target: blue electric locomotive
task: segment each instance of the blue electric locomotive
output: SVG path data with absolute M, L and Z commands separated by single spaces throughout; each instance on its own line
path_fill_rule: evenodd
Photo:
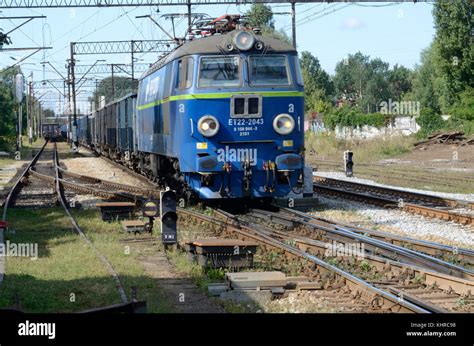
M 236 30 L 226 34 L 207 37 L 188 42 L 175 50 L 146 73 L 140 80 L 137 104 L 137 147 L 142 168 L 151 170 L 150 175 L 163 176 L 171 171 L 190 191 L 194 191 L 203 199 L 285 196 L 298 185 L 298 179 L 303 174 L 304 131 L 303 127 L 304 115 L 303 83 L 296 50 L 290 45 L 280 40 L 260 36 L 251 31 Z
M 157 62 L 140 78 L 137 95 L 131 95 L 105 106 L 79 122 L 79 137 L 81 142 L 104 154 L 133 168 L 152 179 L 161 180 L 188 197 L 198 196 L 202 199 L 285 197 L 292 191 L 300 193 L 304 167 L 304 88 L 296 50 L 284 41 L 262 36 L 251 30 L 239 29 L 188 41 Z

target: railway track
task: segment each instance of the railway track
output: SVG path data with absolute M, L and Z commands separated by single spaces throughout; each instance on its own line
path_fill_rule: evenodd
M 55 184 L 57 196 L 60 203 L 71 222 L 74 228 L 74 229 L 87 245 L 91 247 L 105 267 L 116 283 L 116 287 L 123 305 L 129 302 L 129 301 L 123 285 L 120 280 L 119 276 L 115 270 L 112 265 L 104 255 L 97 249 L 93 243 L 85 234 L 78 224 L 74 217 L 71 213 L 69 209 L 67 201 L 64 195 L 64 191 L 63 184 L 61 177 L 61 172 L 59 168 L 59 160 L 57 150 L 56 143 L 54 143 L 54 155 L 53 159 L 55 172 Z
M 29 207 L 37 207 L 46 205 L 51 206 L 53 205 L 52 198 L 55 195 L 51 188 L 30 180 L 30 170 L 38 165 L 38 169 L 45 173 L 50 171 L 52 167 L 52 161 L 49 165 L 44 162 L 37 164 L 45 151 L 48 141 L 45 142 L 29 163 L 19 173 L 3 202 L 3 212 L 2 217 L 3 221 L 6 221 L 8 208 L 14 204 L 18 207 L 26 206 Z M 28 185 L 28 191 L 24 188 Z
M 388 294 L 392 300 L 386 297 L 387 301 L 393 301 L 393 295 L 400 302 L 410 302 L 426 312 L 474 311 L 471 292 L 474 292 L 474 272 L 467 267 L 474 263 L 474 255 L 472 251 L 464 249 L 456 249 L 436 243 L 400 237 L 373 231 L 369 234 L 366 229 L 342 224 L 334 224 L 323 232 L 333 231 L 335 236 L 323 242 L 308 236 L 307 232 L 296 231 L 290 234 L 260 225 L 245 224 L 243 220 L 238 220 L 238 235 L 242 235 L 242 230 L 254 230 L 242 237 L 265 242 L 266 245 L 287 253 L 287 245 L 307 253 L 298 255 L 307 262 L 312 254 L 322 255 L 328 240 L 361 241 L 365 241 L 368 251 L 363 260 L 367 262 L 370 270 L 361 274 L 367 284 Z M 342 297 L 358 295 L 361 289 L 353 289 L 354 281 L 347 285 L 341 283 L 348 279 L 336 275 L 339 279 L 324 284 L 329 288 L 328 295 L 336 293 Z M 220 212 L 226 219 L 223 224 L 209 216 L 199 216 L 188 210 L 181 213 L 192 213 L 186 215 L 228 230 L 229 223 L 235 223 L 237 217 Z M 319 222 L 321 232 L 321 223 L 328 221 L 320 219 L 309 220 L 305 213 L 291 215 L 301 223 L 306 221 Z M 341 261 L 337 266 L 356 272 L 361 264 L 348 263 L 351 261 Z M 382 309 L 380 305 L 358 301 L 358 307 L 375 311 Z M 464 265 L 462 266 L 445 261 L 446 257 L 454 254 L 456 263 Z M 278 241 L 268 243 L 266 236 Z M 235 236 L 237 231 L 233 228 L 231 233 Z M 290 257 L 295 257 L 295 253 L 290 251 Z M 405 311 L 406 307 L 393 309 Z M 292 209 L 285 213 L 295 213 Z M 328 272 L 327 268 L 319 270 Z M 266 217 L 270 214 L 265 210 Z
M 119 200 L 125 200 L 135 202 L 142 202 L 150 198 L 158 198 L 155 192 L 147 189 L 143 189 L 128 185 L 120 184 L 97 178 L 78 174 L 70 172 L 62 168 L 57 167 L 61 174 L 59 181 L 68 191 L 73 191 L 78 194 L 89 195 L 106 199 Z M 55 184 L 56 178 L 51 176 L 39 173 L 32 169 L 31 175 L 49 184 Z M 87 184 L 77 182 L 80 180 L 88 182 Z M 64 176 L 69 176 L 73 179 L 64 179 Z
M 359 234 L 384 241 L 384 242 L 408 248 L 440 259 L 449 262 L 471 269 L 474 267 L 474 250 L 445 245 L 440 243 L 396 235 L 391 233 L 373 230 L 327 219 L 318 217 L 292 209 L 282 208 L 280 215 L 282 213 L 294 218 L 316 225 L 338 229 L 346 229 Z M 268 212 L 266 212 L 269 217 L 270 215 Z
M 99 259 L 103 264 L 115 282 L 118 293 L 123 306 L 129 306 L 129 300 L 119 276 L 109 261 L 96 247 L 92 241 L 88 238 L 75 219 L 68 206 L 69 205 L 65 196 L 64 186 L 72 187 L 76 184 L 62 180 L 62 172 L 65 171 L 60 168 L 59 157 L 56 143 L 53 141 L 52 160 L 52 168 L 54 176 L 49 175 L 52 169 L 44 170 L 40 173 L 36 164 L 40 157 L 45 151 L 48 142 L 47 140 L 40 150 L 22 172 L 10 190 L 4 202 L 3 219 L 5 222 L 8 208 L 19 194 L 22 188 L 26 185 L 28 177 L 33 177 L 40 181 L 44 182 L 53 187 L 53 191 L 56 196 L 57 200 L 63 209 L 70 221 L 75 231 L 87 245 L 91 247 Z M 92 188 L 81 186 L 75 187 L 81 192 L 85 191 L 90 192 Z M 3 278 L 4 268 L 3 261 L 0 266 L 0 284 Z M 95 189 L 95 192 L 100 191 L 104 194 L 107 193 L 111 196 L 116 197 L 118 193 L 112 193 L 102 190 Z M 0 241 L 3 242 L 3 234 L 1 233 Z M 4 257 L 0 257 L 1 262 Z
M 201 223 L 205 223 L 207 227 L 212 227 L 221 229 L 221 235 L 258 242 L 265 251 L 276 250 L 288 259 L 301 261 L 302 272 L 315 279 L 320 279 L 325 289 L 331 294 L 340 290 L 344 294 L 349 295 L 358 306 L 366 306 L 366 311 L 377 312 L 431 313 L 444 311 L 433 306 L 423 307 L 407 299 L 401 299 L 396 295 L 381 289 L 341 269 L 322 260 L 306 251 L 290 245 L 267 233 L 260 227 L 253 227 L 241 224 L 236 221 L 234 216 L 222 211 L 214 211 L 221 219 L 185 209 L 179 209 L 180 216 L 187 221 L 192 220 Z
M 374 237 L 360 229 L 356 232 L 353 228 L 344 227 L 332 222 L 314 218 L 309 215 L 288 209 L 284 209 L 279 212 L 275 213 L 264 210 L 250 210 L 245 217 L 250 217 L 254 220 L 261 220 L 288 230 L 295 230 L 293 233 L 322 241 L 328 244 L 332 242 L 343 244 L 364 244 L 364 249 L 368 254 L 378 255 L 391 260 L 396 260 L 405 263 L 442 273 L 474 281 L 474 271 L 467 267 L 454 263 L 446 261 L 444 256 L 450 253 L 448 249 L 437 243 L 430 243 L 430 249 L 435 249 L 439 251 L 436 257 L 428 255 L 426 252 L 416 251 L 409 245 L 412 244 L 411 239 L 398 238 L 400 245 L 380 238 Z M 454 249 L 462 254 L 469 262 L 473 261 L 473 252 L 465 249 Z M 422 247 L 423 242 L 414 241 L 424 250 L 429 246 Z
M 255 223 L 248 220 L 247 215 L 244 217 L 218 212 L 218 215 L 224 218 L 226 225 L 232 222 L 241 229 L 276 239 L 281 243 L 304 252 L 334 266 L 360 278 L 373 286 L 395 295 L 400 299 L 409 301 L 432 312 L 459 312 L 474 311 L 474 281 L 458 275 L 454 276 L 439 270 L 422 267 L 423 262 L 405 262 L 403 252 L 399 252 L 400 257 L 392 258 L 387 258 L 387 247 L 382 252 L 368 246 L 369 251 L 360 257 L 354 256 L 327 255 L 329 241 L 334 241 L 334 238 L 326 238 L 312 235 L 293 225 L 286 230 L 279 230 L 274 227 L 270 227 L 264 223 Z M 439 266 L 447 264 L 434 260 Z M 322 277 L 316 277 L 319 281 Z M 452 272 L 450 274 L 460 274 Z
M 471 311 L 474 298 L 470 295 L 474 290 L 473 272 L 463 267 L 422 255 L 405 247 L 416 245 L 419 251 L 424 250 L 428 254 L 434 251 L 439 255 L 445 255 L 452 249 L 444 248 L 439 244 L 420 241 L 409 242 L 402 237 L 389 237 L 382 232 L 372 233 L 368 238 L 367 230 L 357 227 L 339 224 L 325 230 L 321 223 L 328 221 L 320 219 L 312 219 L 306 214 L 286 210 L 286 222 L 292 222 L 294 230 L 290 232 L 268 227 L 243 220 L 221 211 L 216 212 L 222 220 L 218 220 L 186 210 L 179 210 L 191 218 L 195 218 L 225 229 L 224 234 L 260 241 L 266 247 L 277 249 L 291 258 L 298 258 L 306 264 L 302 264 L 303 271 L 310 271 L 315 279 L 325 278 L 323 286 L 329 291 L 322 293 L 323 299 L 337 296 L 349 306 L 353 303 L 356 311 L 428 312 Z M 121 198 L 136 199 L 147 190 L 76 174 L 69 172 L 59 167 L 59 163 L 56 155 L 55 160 L 56 177 L 46 176 L 31 169 L 30 174 L 42 179 L 55 182 L 58 194 L 62 193 L 64 187 L 85 193 L 111 198 Z M 324 252 L 328 240 L 339 241 L 366 241 L 368 252 L 363 259 L 370 269 L 362 273 L 356 269 L 362 267 L 361 263 L 338 259 L 337 263 L 325 261 Z M 336 236 L 332 238 L 318 239 L 315 231 L 311 237 L 301 226 L 305 223 L 311 224 L 319 221 L 319 230 Z M 464 262 L 470 264 L 474 262 L 472 253 L 464 249 L 458 249 L 458 253 Z M 67 209 L 67 202 L 63 199 L 62 206 Z M 248 216 L 255 217 L 258 211 L 254 211 Z M 300 227 L 294 227 L 295 222 L 299 223 Z M 87 184 L 78 184 L 79 180 Z M 271 213 L 265 212 L 267 218 Z M 289 219 L 291 212 L 293 220 Z M 65 180 L 64 176 L 72 180 Z
M 427 217 L 434 218 L 446 221 L 451 221 L 465 225 L 470 225 L 474 224 L 474 202 L 443 198 L 436 196 L 377 186 L 318 176 L 314 176 L 314 191 L 322 194 L 346 198 L 387 208 L 395 208 Z
M 30 169 L 30 168 L 34 167 L 41 156 L 48 142 L 46 140 L 41 148 L 23 170 L 19 175 L 10 189 L 4 200 L 3 205 L 2 222 L 6 223 L 7 219 L 7 215 L 8 209 L 21 189 L 22 185 L 26 183 Z M 0 284 L 2 283 L 5 275 L 5 256 L 0 256 Z M 4 229 L 0 226 L 0 244 L 4 244 Z
M 376 177 L 385 176 L 385 178 L 397 182 L 410 181 L 418 183 L 428 183 L 453 187 L 458 187 L 467 184 L 474 184 L 474 179 L 466 177 L 456 177 L 451 175 L 441 176 L 439 169 L 435 167 L 424 167 L 424 169 L 428 169 L 428 172 L 406 167 L 399 169 L 388 164 L 372 164 L 358 163 L 354 174 L 367 177 Z M 318 167 L 330 167 L 332 171 L 336 168 L 341 169 L 342 162 L 325 160 L 316 160 Z M 390 172 L 389 176 L 386 172 Z

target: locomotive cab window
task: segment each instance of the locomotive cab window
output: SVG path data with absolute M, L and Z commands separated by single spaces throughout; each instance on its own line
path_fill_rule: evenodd
M 266 86 L 268 85 L 285 86 L 290 84 L 289 79 L 287 56 L 251 56 L 249 60 L 250 78 L 249 82 L 251 86 Z
M 192 86 L 193 74 L 194 60 L 191 56 L 187 58 L 182 58 L 178 63 L 178 71 L 177 88 L 180 89 L 186 89 L 191 87 Z
M 293 59 L 295 68 L 296 76 L 296 83 L 301 86 L 304 86 L 304 84 L 300 63 L 298 56 L 294 56 Z
M 199 80 L 199 87 L 233 87 L 240 86 L 241 83 L 240 78 L 240 58 L 237 56 L 230 56 L 222 57 L 202 57 L 200 61 Z

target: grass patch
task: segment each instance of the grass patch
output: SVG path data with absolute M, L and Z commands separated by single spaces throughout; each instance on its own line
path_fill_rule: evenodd
M 0 307 L 15 307 L 28 312 L 72 312 L 121 303 L 114 281 L 91 247 L 84 242 L 73 229 L 69 221 L 62 210 L 58 208 L 35 210 L 9 209 L 10 230 L 5 234 L 7 239 L 16 243 L 37 243 L 39 255 L 37 261 L 29 258 L 6 257 L 6 277 L 0 289 Z M 121 231 L 118 223 L 109 224 L 101 221 L 97 211 L 75 211 L 75 215 L 79 224 L 100 252 L 106 256 L 118 274 L 130 299 L 132 287 L 137 287 L 138 300 L 147 300 L 148 312 L 171 312 L 170 308 L 153 279 L 147 276 L 139 259 L 144 253 L 135 246 L 119 242 L 127 236 Z
M 336 160 L 342 162 L 343 152 L 346 150 L 353 150 L 356 156 L 355 160 L 360 163 L 372 162 L 377 160 L 395 157 L 409 152 L 413 150 L 413 144 L 416 140 L 412 137 L 406 137 L 398 136 L 368 140 L 345 140 L 336 138 L 335 134 L 331 132 L 321 133 L 317 133 L 307 132 L 305 140 L 306 149 L 313 154 L 308 157 L 310 162 L 312 158 L 323 160 Z

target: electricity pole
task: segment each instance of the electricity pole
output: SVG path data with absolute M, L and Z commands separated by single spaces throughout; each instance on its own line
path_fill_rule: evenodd
M 77 135 L 77 119 L 76 96 L 75 75 L 74 66 L 75 68 L 74 49 L 74 42 L 71 42 L 70 47 L 70 51 L 71 55 L 69 67 L 70 72 L 70 76 L 69 83 L 71 84 L 72 100 L 72 115 L 73 119 L 72 126 L 72 136 L 73 150 L 76 150 L 78 146 Z

